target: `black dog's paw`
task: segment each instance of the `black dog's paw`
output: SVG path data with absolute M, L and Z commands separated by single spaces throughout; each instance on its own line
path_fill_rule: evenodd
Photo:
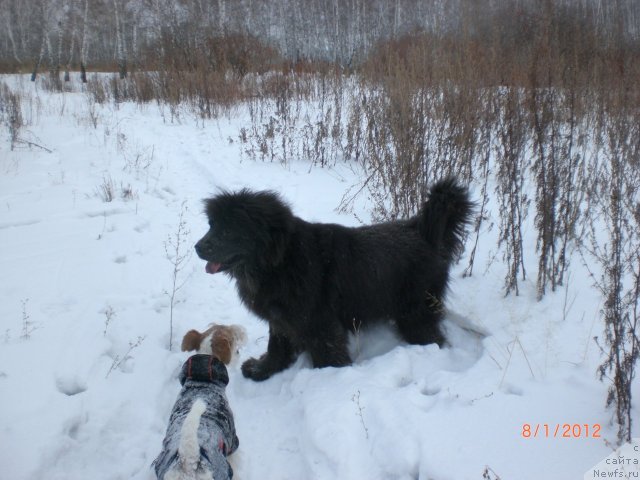
M 274 372 L 268 367 L 267 363 L 263 358 L 259 359 L 254 358 L 250 358 L 243 363 L 241 369 L 244 376 L 255 381 L 263 381 L 271 377 Z

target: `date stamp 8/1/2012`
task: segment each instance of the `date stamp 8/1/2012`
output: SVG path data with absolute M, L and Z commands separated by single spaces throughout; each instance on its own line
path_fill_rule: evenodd
M 521 431 L 521 436 L 526 439 L 541 438 L 574 439 L 596 439 L 601 438 L 601 424 L 577 423 L 555 423 L 551 424 L 545 423 L 523 423 Z

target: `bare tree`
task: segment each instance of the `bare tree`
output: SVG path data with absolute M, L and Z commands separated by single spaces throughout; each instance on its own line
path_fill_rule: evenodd
M 40 36 L 40 46 L 38 55 L 35 62 L 30 81 L 35 82 L 38 72 L 44 58 L 47 47 L 50 54 L 51 49 L 48 36 L 49 35 L 48 22 L 48 14 L 45 0 L 41 0 L 38 4 L 36 14 L 37 12 L 38 25 Z
M 14 29 L 14 22 L 17 16 L 14 9 L 15 5 L 13 2 L 5 1 L 0 3 L 0 9 L 4 22 L 6 34 L 10 45 L 11 45 L 11 54 L 16 63 L 20 64 L 22 61 L 18 53 L 18 46 L 15 38 Z
M 114 15 L 116 32 L 116 57 L 120 79 L 126 78 L 127 74 L 127 61 L 125 39 L 123 29 L 123 22 L 121 21 L 122 13 L 119 11 L 123 8 L 119 4 L 119 0 L 113 0 Z
M 86 70 L 87 61 L 88 43 L 88 26 L 89 4 L 89 0 L 84 0 L 83 22 L 81 42 L 80 51 L 80 67 L 81 79 L 83 83 L 87 83 Z

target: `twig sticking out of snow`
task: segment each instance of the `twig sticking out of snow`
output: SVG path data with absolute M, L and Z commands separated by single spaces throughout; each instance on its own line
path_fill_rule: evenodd
M 164 244 L 167 259 L 171 262 L 173 267 L 172 274 L 172 284 L 170 291 L 165 291 L 165 293 L 170 299 L 170 320 L 169 343 L 169 350 L 172 350 L 174 308 L 176 304 L 178 291 L 184 286 L 186 279 L 179 280 L 180 273 L 188 262 L 191 256 L 191 250 L 184 251 L 186 240 L 190 232 L 187 228 L 186 221 L 184 217 L 187 210 L 186 201 L 184 201 L 181 206 L 178 225 L 176 232 L 168 237 Z
M 120 355 L 116 355 L 110 368 L 105 377 L 105 379 L 108 378 L 112 371 L 122 366 L 124 362 L 131 358 L 131 353 L 135 348 L 139 347 L 146 338 L 146 336 L 139 336 L 136 342 L 129 342 L 129 347 L 125 354 L 121 357 Z
M 358 410 L 356 414 L 360 417 L 361 423 L 365 432 L 365 435 L 368 440 L 369 436 L 368 429 L 364 421 L 363 415 L 364 407 L 360 403 L 360 392 L 361 391 L 357 390 L 356 394 L 353 395 L 352 400 L 356 405 Z

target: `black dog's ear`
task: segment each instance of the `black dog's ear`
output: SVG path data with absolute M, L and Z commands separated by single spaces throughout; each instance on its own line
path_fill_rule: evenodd
M 254 238 L 262 245 L 263 251 L 259 253 L 261 261 L 271 267 L 280 265 L 284 259 L 289 242 L 294 223 L 294 217 L 289 207 L 276 192 L 268 191 L 252 192 L 248 190 L 242 190 L 239 195 L 244 197 L 242 205 L 246 219 L 253 227 Z
M 262 221 L 252 223 L 251 235 L 255 242 L 257 249 L 255 252 L 257 256 L 257 261 L 266 267 L 275 267 L 283 263 L 290 236 L 290 229 L 285 225 L 275 224 L 271 224 Z
M 203 208 L 203 212 L 207 217 L 210 228 L 213 224 L 214 218 L 215 202 L 215 198 L 208 198 L 202 200 Z

